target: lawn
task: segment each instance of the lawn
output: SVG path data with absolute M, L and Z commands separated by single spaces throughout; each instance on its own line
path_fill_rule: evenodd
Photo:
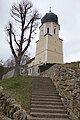
M 0 86 L 3 86 L 5 93 L 6 93 L 13 98 L 15 98 L 18 103 L 21 104 L 22 108 L 26 110 L 28 113 L 30 109 L 30 105 L 31 93 L 31 88 L 32 78 L 30 77 L 15 77 L 17 78 L 12 78 L 5 80 L 0 80 Z

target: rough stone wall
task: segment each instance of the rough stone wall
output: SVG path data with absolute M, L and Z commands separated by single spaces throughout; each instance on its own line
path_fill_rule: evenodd
M 8 97 L 4 92 L 2 87 L 0 87 L 0 114 L 1 112 L 4 116 L 3 115 L 3 120 L 28 120 L 28 115 L 26 111 L 22 109 L 21 105 L 18 104 L 15 100 L 16 99 L 12 99 L 9 95 Z M 0 117 L 2 117 L 1 115 Z
M 80 61 L 76 62 L 66 63 L 65 66 L 73 69 L 77 69 L 80 68 Z
M 56 87 L 59 92 L 59 93 L 61 96 L 63 102 L 65 106 L 69 112 L 72 120 L 80 120 L 80 69 L 72 69 L 68 67 L 65 65 L 60 65 L 56 64 L 54 65 L 46 71 L 42 73 L 41 72 L 41 76 L 48 77 L 50 77 L 54 83 Z

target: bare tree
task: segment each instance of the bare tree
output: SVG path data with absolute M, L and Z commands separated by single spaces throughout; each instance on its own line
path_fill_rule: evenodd
M 11 50 L 12 53 L 15 59 L 15 64 L 16 62 L 14 76 L 18 76 L 20 73 L 20 65 L 21 59 L 23 55 L 28 48 L 32 39 L 34 38 L 34 35 L 39 23 L 40 16 L 37 10 L 33 9 L 33 6 L 31 2 L 27 0 L 24 0 L 17 5 L 14 4 L 12 7 L 11 12 L 11 18 L 16 22 L 14 27 L 13 22 L 9 22 L 8 27 L 7 25 L 6 29 L 8 36 L 8 42 L 10 46 Z

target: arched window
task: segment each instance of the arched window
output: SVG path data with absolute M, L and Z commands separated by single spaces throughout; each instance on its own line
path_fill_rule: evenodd
M 49 26 L 47 29 L 47 35 L 49 32 Z
M 58 29 L 54 28 L 54 34 L 57 35 L 57 30 Z
M 54 28 L 54 34 L 56 34 L 56 28 Z

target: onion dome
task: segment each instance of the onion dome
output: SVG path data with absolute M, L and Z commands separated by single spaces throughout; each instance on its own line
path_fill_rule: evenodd
M 42 24 L 46 22 L 53 22 L 57 24 L 58 24 L 58 16 L 55 14 L 51 12 L 51 9 L 49 12 L 45 14 L 41 20 L 41 22 Z

